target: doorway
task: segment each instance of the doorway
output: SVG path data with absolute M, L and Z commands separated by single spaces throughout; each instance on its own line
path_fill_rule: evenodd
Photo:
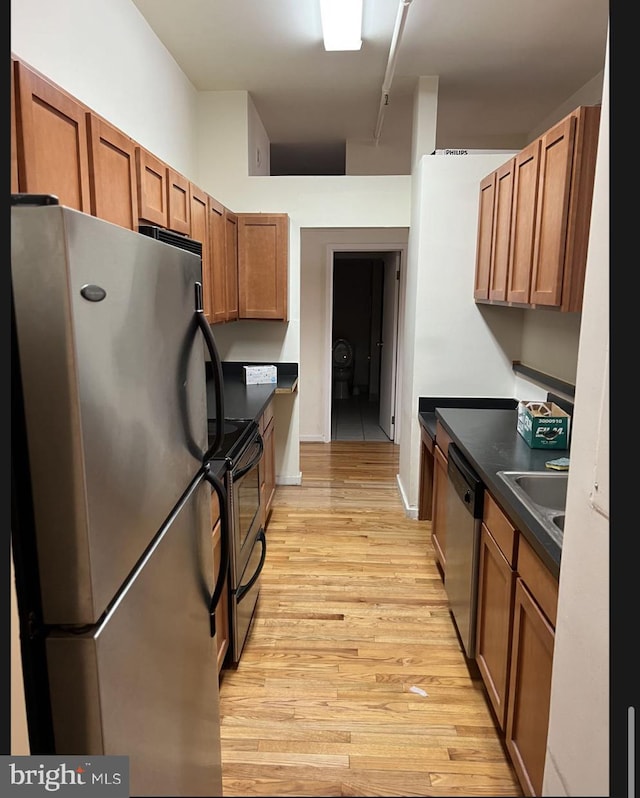
M 396 437 L 395 410 L 396 395 L 399 301 L 400 251 L 337 251 L 333 252 L 331 304 L 331 341 L 332 351 L 337 341 L 341 341 L 340 353 L 344 356 L 345 346 L 352 355 L 349 369 L 332 369 L 331 402 L 331 440 L 395 441 Z

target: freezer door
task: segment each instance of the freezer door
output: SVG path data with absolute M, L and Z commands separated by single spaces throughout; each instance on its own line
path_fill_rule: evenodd
M 210 509 L 211 493 L 209 483 L 199 483 L 185 504 L 163 534 L 106 620 L 89 634 L 49 637 L 47 647 L 54 731 L 57 754 L 122 755 L 130 756 L 130 794 L 140 796 L 222 796 L 221 773 L 218 680 L 215 639 L 210 636 L 208 601 L 213 589 L 213 558 Z
M 97 622 L 197 472 L 207 445 L 207 434 L 204 342 L 195 318 L 195 282 L 201 280 L 201 262 L 198 256 L 66 207 L 12 207 L 11 268 L 39 562 L 45 624 L 84 624 Z

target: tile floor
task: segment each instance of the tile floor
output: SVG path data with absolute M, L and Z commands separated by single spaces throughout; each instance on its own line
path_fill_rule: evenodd
M 367 396 L 359 395 L 341 399 L 334 399 L 332 403 L 331 434 L 332 440 L 355 441 L 390 441 L 379 425 L 378 421 L 379 415 L 379 402 L 370 400 Z

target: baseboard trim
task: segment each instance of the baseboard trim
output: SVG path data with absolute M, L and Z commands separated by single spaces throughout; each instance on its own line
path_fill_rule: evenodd
M 413 519 L 417 520 L 418 516 L 418 508 L 409 504 L 407 497 L 400 479 L 400 475 L 396 473 L 396 481 L 403 505 L 406 516 Z
M 302 472 L 299 472 L 298 475 L 288 476 L 276 476 L 276 485 L 302 485 Z
M 302 442 L 325 443 L 325 439 L 321 434 L 320 436 L 316 435 L 299 435 L 299 441 Z

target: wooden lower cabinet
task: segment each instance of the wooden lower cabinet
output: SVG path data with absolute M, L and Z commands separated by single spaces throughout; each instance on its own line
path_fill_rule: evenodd
M 419 483 L 418 512 L 418 520 L 432 520 L 433 491 L 434 469 L 434 443 L 428 432 L 421 427 L 420 460 Z
M 476 661 L 498 724 L 503 732 L 507 749 L 524 793 L 529 796 L 541 796 L 545 760 L 551 690 L 551 679 L 558 590 L 558 582 L 538 556 L 522 533 L 516 529 L 489 492 L 485 492 L 480 542 L 476 639 Z
M 228 580 L 227 578 L 215 613 L 216 629 L 217 661 L 217 670 L 219 675 L 222 668 L 230 642 Z M 221 561 L 222 536 L 223 532 L 221 522 L 218 495 L 213 491 L 212 496 L 212 520 L 213 524 L 212 537 L 214 577 L 213 583 L 214 587 L 218 577 Z
M 447 503 L 448 461 L 437 444 L 434 448 L 434 480 L 432 514 L 432 542 L 434 546 L 437 561 L 444 574 L 446 563 L 446 507 Z
M 511 652 L 511 671 L 507 715 L 506 744 L 525 795 L 540 796 L 542 791 L 548 729 L 554 640 L 554 629 L 544 615 L 522 579 L 518 577 L 515 590 L 514 623 Z
M 260 425 L 260 431 L 263 438 L 264 452 L 260 468 L 261 486 L 261 500 L 263 526 L 266 530 L 267 523 L 271 512 L 273 500 L 275 493 L 275 447 L 273 401 L 271 399 L 261 418 Z
M 476 661 L 487 691 L 489 699 L 500 728 L 504 731 L 506 720 L 507 695 L 510 659 L 510 643 L 513 613 L 513 603 L 516 575 L 514 570 L 484 522 L 481 529 L 476 637 Z
M 449 439 L 448 435 L 443 441 L 443 434 L 440 435 L 440 442 L 445 447 L 444 452 L 439 443 L 437 428 L 436 435 L 436 443 L 434 447 L 433 492 L 433 498 L 431 519 L 432 523 L 432 541 L 435 551 L 436 559 L 442 570 L 443 576 L 446 571 L 446 517 L 448 486 L 448 460 L 447 456 Z

